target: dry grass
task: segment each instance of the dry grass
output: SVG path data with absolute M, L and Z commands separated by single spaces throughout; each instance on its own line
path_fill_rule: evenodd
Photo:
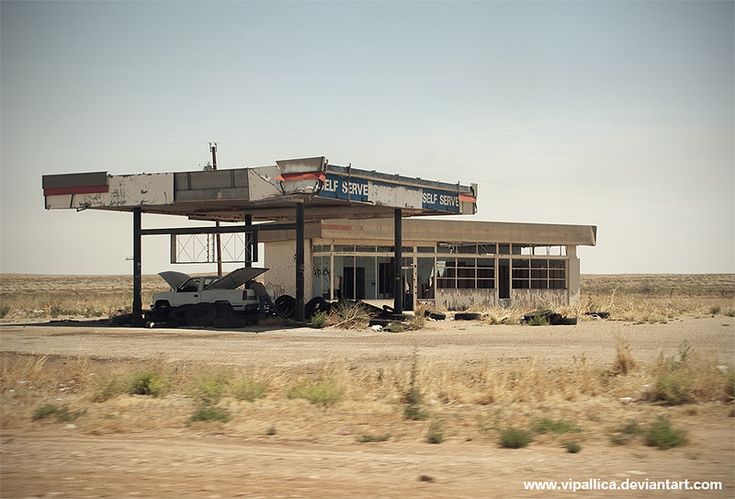
M 612 319 L 643 323 L 665 322 L 677 317 L 714 315 L 732 310 L 735 302 L 735 274 L 691 274 L 689 275 L 585 275 L 581 277 L 581 288 L 582 298 L 579 305 L 580 311 L 609 311 Z
M 534 442 L 558 442 L 557 429 L 561 424 L 578 432 L 581 440 L 592 437 L 608 441 L 610 427 L 630 419 L 650 419 L 661 404 L 688 403 L 690 407 L 708 407 L 733 401 L 733 367 L 718 365 L 683 346 L 677 355 L 650 363 L 637 362 L 623 340 L 611 351 L 609 365 L 590 365 L 585 358 L 574 358 L 561 365 L 521 359 L 480 362 L 423 359 L 420 355 L 397 358 L 382 365 L 327 361 L 285 366 L 261 367 L 253 370 L 180 362 L 168 362 L 162 356 L 145 361 L 111 361 L 77 358 L 2 354 L 0 372 L 0 397 L 3 426 L 30 424 L 33 411 L 49 401 L 76 411 L 75 425 L 93 432 L 126 432 L 147 429 L 187 428 L 195 410 L 215 405 L 228 415 L 229 421 L 218 421 L 234 434 L 265 431 L 254 424 L 264 420 L 279 427 L 279 434 L 332 434 L 335 422 L 361 424 L 366 435 L 391 433 L 396 441 L 405 438 L 426 439 L 428 419 L 445 421 L 441 438 L 486 438 L 496 442 L 502 430 L 509 427 L 533 429 L 542 423 L 550 431 L 537 433 Z M 164 388 L 158 393 L 131 390 L 131 379 L 140 379 L 142 374 L 154 374 Z M 687 382 L 675 390 L 663 389 L 660 381 L 674 372 Z M 406 418 L 404 412 L 410 401 L 425 417 Z M 624 405 L 619 398 L 628 396 L 634 401 Z M 675 399 L 671 394 L 683 394 L 683 399 Z
M 31 318 L 52 318 L 83 317 L 87 318 L 108 317 L 120 310 L 129 312 L 132 300 L 132 278 L 128 276 L 58 276 L 3 274 L 0 278 L 0 301 L 7 310 L 5 319 Z M 143 276 L 143 305 L 150 303 L 153 293 L 167 289 L 165 282 L 157 276 Z
M 586 311 L 606 311 L 611 313 L 611 319 L 645 323 L 664 322 L 682 316 L 726 315 L 735 317 L 735 274 L 708 274 L 704 275 L 582 275 L 581 280 L 581 299 L 577 305 L 567 306 L 549 303 L 539 303 L 522 307 L 472 309 L 483 313 L 484 320 L 492 324 L 517 324 L 523 314 L 535 309 L 548 308 L 569 316 L 583 318 Z M 109 317 L 119 310 L 129 311 L 132 298 L 132 282 L 130 276 L 50 276 L 2 274 L 0 278 L 0 301 L 6 320 L 29 318 Z M 333 311 L 324 321 L 324 325 L 345 328 L 361 328 L 366 326 L 370 315 L 355 306 L 344 306 Z M 167 286 L 158 276 L 143 276 L 143 304 L 148 304 L 154 292 L 166 290 Z

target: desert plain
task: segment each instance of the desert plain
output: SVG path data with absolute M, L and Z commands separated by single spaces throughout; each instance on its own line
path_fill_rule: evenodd
M 722 490 L 679 491 L 680 497 L 732 497 L 735 490 L 735 362 L 735 275 L 583 276 L 581 301 L 560 311 L 580 319 L 576 326 L 518 325 L 523 309 L 488 309 L 479 321 L 417 321 L 416 328 L 399 332 L 374 331 L 366 326 L 315 328 L 276 320 L 240 330 L 122 328 L 105 325 L 105 318 L 124 312 L 130 301 L 129 277 L 3 275 L 0 279 L 0 487 L 1 497 L 398 497 L 564 497 L 570 491 L 524 490 L 524 481 L 710 481 L 722 483 Z M 672 491 L 577 491 L 579 497 L 665 497 Z M 145 302 L 154 290 L 166 288 L 154 275 L 144 278 Z M 606 321 L 583 314 L 591 310 L 611 312 Z

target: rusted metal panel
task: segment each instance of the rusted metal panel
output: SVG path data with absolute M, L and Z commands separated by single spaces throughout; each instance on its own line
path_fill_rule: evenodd
M 265 167 L 251 168 L 247 170 L 250 200 L 257 201 L 278 197 L 283 195 L 279 179 L 280 171 L 277 166 L 272 167 Z
M 170 173 L 150 174 L 111 176 L 107 177 L 108 192 L 54 195 L 46 196 L 46 209 L 93 208 L 121 208 L 148 205 L 167 205 L 173 203 L 174 199 L 173 180 L 174 176 Z
M 181 190 L 176 191 L 176 201 L 201 201 L 224 200 L 249 200 L 249 193 L 247 188 L 233 188 L 223 189 L 215 188 L 213 189 Z
M 107 172 L 92 172 L 90 173 L 62 174 L 58 175 L 46 175 L 42 176 L 42 186 L 44 190 L 50 189 L 75 187 L 107 185 Z
M 275 161 L 281 174 L 299 173 L 308 172 L 323 172 L 327 164 L 327 159 L 323 156 L 319 157 L 282 160 Z
M 403 208 L 422 208 L 422 190 L 417 188 L 370 182 L 368 189 L 368 194 L 367 198 L 370 203 Z

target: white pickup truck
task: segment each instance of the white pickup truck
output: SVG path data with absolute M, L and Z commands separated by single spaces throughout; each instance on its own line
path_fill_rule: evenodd
M 183 273 L 171 271 L 158 273 L 170 286 L 171 290 L 154 294 L 151 308 L 160 320 L 171 319 L 184 322 L 189 325 L 210 325 L 216 320 L 230 317 L 233 312 L 256 314 L 260 312 L 260 303 L 255 291 L 246 285 L 255 278 L 269 269 L 245 267 L 236 270 L 224 276 L 197 276 L 193 277 Z

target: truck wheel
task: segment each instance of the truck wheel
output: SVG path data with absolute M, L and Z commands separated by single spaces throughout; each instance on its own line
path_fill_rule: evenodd
M 161 300 L 154 303 L 153 314 L 154 320 L 162 321 L 166 321 L 169 319 L 170 313 L 172 309 L 170 303 L 167 301 Z
M 186 311 L 185 316 L 185 321 L 188 326 L 208 326 L 213 323 L 217 316 L 217 308 L 212 304 L 202 303 L 193 306 Z
M 188 310 L 192 308 L 192 306 L 183 306 L 177 307 L 172 309 L 168 315 L 170 320 L 175 322 L 178 324 L 186 324 L 186 314 Z
M 228 302 L 215 302 L 216 314 L 216 319 L 228 319 L 232 316 L 233 310 L 231 306 Z

